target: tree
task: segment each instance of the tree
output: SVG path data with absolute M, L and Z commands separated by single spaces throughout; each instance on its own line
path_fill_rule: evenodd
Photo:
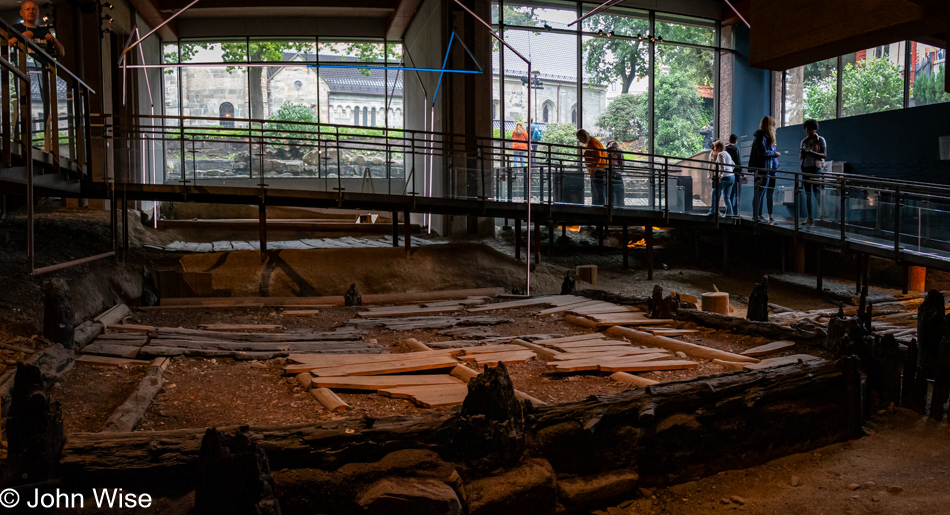
M 668 72 L 659 73 L 656 80 L 655 95 L 655 126 L 654 145 L 656 153 L 674 157 L 689 157 L 701 151 L 703 137 L 698 133 L 699 128 L 711 118 L 712 114 L 703 103 L 689 73 L 678 69 L 672 69 Z
M 843 116 L 851 116 L 901 108 L 903 104 L 903 74 L 897 65 L 886 59 L 869 59 L 845 64 L 842 79 L 842 104 L 841 108 Z M 808 79 L 805 85 L 804 117 L 819 120 L 834 118 L 836 113 L 838 71 L 834 70 L 824 78 Z
M 648 122 L 648 99 L 646 94 L 633 95 L 629 94 L 622 94 L 607 106 L 607 109 L 597 118 L 597 125 L 606 131 L 611 138 L 619 142 L 627 143 L 637 140 L 646 134 Z
M 282 148 L 290 157 L 297 158 L 307 151 L 306 140 L 316 140 L 316 127 L 308 124 L 319 124 L 319 119 L 310 107 L 302 104 L 297 104 L 290 102 L 286 102 L 269 118 L 277 123 L 269 122 L 265 125 L 266 129 L 265 135 L 269 140 L 283 143 Z
M 950 93 L 945 92 L 946 66 L 941 66 L 934 72 L 916 76 L 913 86 L 913 98 L 916 106 L 926 105 L 943 102 L 950 102 Z
M 583 43 L 584 64 L 590 83 L 609 84 L 616 80 L 620 81 L 622 87 L 621 92 L 626 95 L 634 81 L 646 77 L 648 73 L 648 63 L 644 42 L 638 39 L 629 40 L 610 37 L 592 37 Z M 648 32 L 649 20 L 611 15 L 595 15 L 584 21 L 584 31 L 631 35 Z

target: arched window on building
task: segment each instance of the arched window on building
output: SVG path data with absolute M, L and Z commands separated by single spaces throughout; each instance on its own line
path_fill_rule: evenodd
M 234 107 L 232 103 L 228 102 L 223 102 L 219 107 L 219 116 L 221 119 L 221 126 L 225 128 L 234 128 L 234 123 L 233 119 L 234 117 Z
M 571 114 L 571 123 L 575 125 L 576 127 L 577 123 L 577 109 L 576 105 L 572 107 Z
M 542 121 L 545 123 L 554 123 L 553 115 L 555 108 L 554 103 L 549 100 L 543 103 L 542 110 Z
M 362 112 L 362 125 L 364 126 L 368 126 L 368 109 L 367 107 L 363 107 Z
M 371 121 L 370 125 L 373 127 L 377 127 L 377 111 L 375 108 L 371 110 Z
M 359 125 L 359 116 L 360 110 L 357 106 L 353 109 L 354 119 L 354 125 Z

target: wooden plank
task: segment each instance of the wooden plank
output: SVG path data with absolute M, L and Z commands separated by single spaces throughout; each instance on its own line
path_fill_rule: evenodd
M 95 342 L 82 348 L 82 354 L 93 354 L 103 356 L 108 356 L 131 359 L 136 358 L 142 346 L 132 345 L 125 345 L 106 343 Z
M 361 363 L 396 361 L 402 361 L 415 359 L 420 360 L 436 357 L 450 356 L 462 353 L 462 349 L 446 349 L 439 350 L 404 353 L 394 353 L 367 355 L 335 354 L 323 354 L 319 355 L 307 354 L 291 354 L 288 359 L 301 364 L 315 364 L 319 367 L 335 364 L 345 365 Z
M 216 323 L 212 324 L 200 324 L 199 329 L 210 331 L 229 332 L 278 332 L 283 330 L 282 325 L 266 324 L 233 324 Z
M 117 324 L 123 320 L 127 316 L 132 312 L 127 305 L 120 303 L 102 313 L 94 318 L 94 321 L 102 324 L 106 327 Z
M 380 395 L 393 398 L 412 398 L 416 396 L 440 396 L 458 394 L 467 394 L 468 390 L 468 386 L 464 384 L 457 383 L 453 384 L 424 385 L 418 386 L 392 387 L 380 388 L 378 392 Z
M 420 341 L 414 338 L 407 338 L 404 343 L 409 347 L 411 351 L 416 352 L 429 352 L 434 350 Z
M 349 408 L 349 405 L 330 390 L 326 388 L 315 388 L 309 392 L 322 404 L 330 411 L 342 412 Z
M 626 345 L 614 345 L 595 347 L 569 347 L 564 349 L 566 355 L 577 353 L 613 352 L 648 353 L 658 352 L 658 349 L 654 348 L 648 348 L 636 347 L 628 344 Z
M 477 347 L 465 347 L 458 349 L 461 350 L 463 355 L 467 355 L 491 353 L 514 351 L 524 351 L 525 348 L 519 345 L 513 344 L 504 344 L 500 345 L 489 345 Z
M 78 354 L 75 359 L 75 361 L 98 366 L 119 367 L 142 366 L 148 366 L 152 362 L 145 360 L 139 360 L 123 358 L 93 355 L 83 354 Z
M 606 339 L 606 336 L 602 333 L 591 333 L 587 334 L 575 335 L 566 337 L 537 340 L 530 342 L 536 345 L 547 346 L 545 347 L 556 344 L 601 339 Z
M 406 309 L 392 310 L 375 310 L 358 312 L 357 315 L 364 318 L 395 317 L 425 315 L 439 313 L 456 312 L 464 308 L 460 305 L 456 305 L 451 307 L 432 307 L 428 308 L 422 307 L 418 307 Z
M 471 379 L 480 374 L 480 372 L 476 370 L 470 368 L 463 365 L 456 365 L 450 373 L 451 376 L 457 378 L 467 384 Z
M 626 346 L 632 346 L 629 342 L 618 340 L 586 340 L 588 341 L 574 342 L 568 342 L 560 344 L 556 344 L 551 346 L 553 348 L 562 350 L 568 352 L 572 349 L 579 349 L 596 347 L 615 346 L 621 347 Z
M 643 356 L 657 354 L 672 355 L 668 352 L 664 353 L 659 349 L 651 349 L 645 350 L 635 349 L 626 351 L 610 351 L 574 353 L 562 353 L 554 359 L 549 361 L 566 361 L 584 359 L 593 359 L 600 358 L 605 360 L 607 359 L 632 358 L 639 356 Z
M 124 332 L 145 333 L 157 331 L 157 327 L 153 326 L 132 324 L 123 324 L 114 324 L 107 326 L 107 330 L 112 331 L 120 332 Z
M 567 311 L 570 312 L 586 316 L 595 315 L 620 314 L 639 313 L 640 311 L 630 306 L 610 305 L 611 306 L 596 307 L 583 307 Z
M 748 362 L 754 363 L 759 361 L 755 358 L 749 357 L 708 347 L 661 336 L 657 336 L 625 327 L 615 326 L 606 331 L 610 336 L 625 337 L 638 344 L 662 348 L 675 352 L 683 352 L 689 356 L 705 359 L 721 359 L 729 361 Z
M 743 367 L 747 370 L 756 370 L 798 363 L 800 361 L 806 363 L 811 363 L 824 361 L 824 359 L 815 356 L 804 354 L 797 354 L 788 356 L 774 358 L 762 359 L 759 363 L 747 364 Z
M 670 337 L 680 336 L 694 334 L 700 332 L 699 330 L 691 329 L 673 329 L 657 328 L 655 329 L 651 328 L 646 330 L 655 335 L 660 335 Z
M 124 344 L 133 345 L 144 344 L 149 338 L 147 334 L 143 333 L 133 333 L 115 332 L 113 333 L 104 333 L 97 336 L 95 341 L 99 341 L 118 344 Z
M 537 316 L 542 316 L 559 313 L 584 307 L 591 306 L 589 307 L 600 306 L 604 303 L 601 301 L 585 300 L 575 303 L 567 304 L 563 304 L 559 306 L 555 306 L 551 308 L 547 308 L 539 312 Z
M 308 317 L 316 315 L 321 313 L 321 310 L 311 309 L 307 309 L 303 310 L 285 310 L 279 313 L 280 316 L 301 317 Z
M 410 360 L 379 363 L 368 363 L 326 368 L 316 368 L 310 371 L 315 376 L 342 376 L 382 375 L 451 368 L 457 366 L 458 362 L 453 358 L 447 356 L 438 358 L 430 358 L 426 360 Z
M 499 353 L 479 354 L 472 356 L 464 356 L 459 359 L 466 360 L 472 359 L 477 366 L 495 366 L 500 363 L 510 364 L 526 362 L 537 357 L 533 351 L 527 350 L 519 350 L 521 351 Z
M 588 300 L 586 298 L 570 295 L 556 295 L 558 296 L 541 297 L 503 302 L 486 305 L 468 309 L 469 312 L 479 312 L 496 310 L 511 309 L 543 305 L 549 305 L 556 306 L 571 303 L 575 303 L 582 300 Z
M 746 363 L 741 363 L 726 361 L 718 359 L 713 359 L 712 363 L 722 366 L 730 370 L 735 371 L 743 370 Z
M 601 320 L 595 321 L 597 327 L 614 326 L 628 326 L 651 325 L 671 323 L 675 321 L 671 319 L 625 319 L 617 318 L 619 319 L 607 320 Z
M 548 406 L 549 404 L 525 393 L 515 389 L 514 392 L 515 396 L 520 400 L 529 402 L 532 406 L 537 407 Z
M 534 352 L 543 359 L 548 360 L 553 359 L 562 353 L 555 350 L 546 348 L 526 341 L 520 338 L 512 339 L 512 344 L 529 349 Z
M 745 356 L 756 357 L 766 355 L 786 350 L 796 345 L 794 341 L 776 341 L 764 345 L 752 348 L 740 353 Z
M 662 360 L 660 361 L 629 363 L 628 364 L 620 363 L 600 366 L 600 370 L 604 372 L 636 372 L 659 371 L 671 370 L 692 369 L 697 368 L 699 364 L 695 362 L 682 360 Z
M 548 369 L 558 372 L 569 372 L 587 370 L 599 370 L 615 372 L 621 370 L 606 370 L 601 367 L 608 366 L 616 366 L 658 361 L 668 361 L 669 355 L 667 354 L 656 353 L 636 356 L 624 357 L 609 356 L 563 361 L 553 361 L 547 363 Z
M 604 321 L 616 319 L 631 320 L 651 320 L 646 313 L 638 312 L 630 312 L 628 313 L 620 313 L 592 314 L 587 317 L 597 321 Z
M 312 387 L 320 387 L 342 389 L 367 390 L 378 390 L 384 388 L 392 388 L 414 386 L 437 385 L 450 385 L 465 384 L 462 380 L 447 374 L 437 374 L 421 375 L 408 374 L 404 375 L 384 376 L 342 376 L 312 377 L 311 381 Z

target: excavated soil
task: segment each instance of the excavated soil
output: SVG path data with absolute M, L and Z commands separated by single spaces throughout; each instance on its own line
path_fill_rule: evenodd
M 51 391 L 52 400 L 59 402 L 62 410 L 65 432 L 95 432 L 102 431 L 110 415 L 119 406 L 133 393 L 144 376 L 145 367 L 118 368 L 95 366 L 83 363 L 77 363 L 53 387 Z

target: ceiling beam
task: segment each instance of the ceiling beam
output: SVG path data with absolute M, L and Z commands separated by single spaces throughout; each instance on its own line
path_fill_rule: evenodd
M 264 5 L 259 1 L 249 0 L 203 0 L 191 8 L 196 10 L 215 9 L 233 9 L 267 7 L 273 10 L 273 17 L 280 16 L 280 9 L 284 7 L 303 7 L 318 8 L 335 7 L 355 9 L 369 8 L 376 9 L 396 9 L 400 0 L 342 0 L 334 2 L 315 2 L 311 0 L 275 0 Z M 181 9 L 190 3 L 190 0 L 158 0 L 162 12 L 173 12 Z
M 775 70 L 784 70 L 868 48 L 897 41 L 918 39 L 942 33 L 947 30 L 947 8 L 944 0 L 758 0 L 751 2 L 750 63 L 753 67 Z
M 417 10 L 422 0 L 401 0 L 395 10 L 392 14 L 389 20 L 386 38 L 396 40 L 401 39 Z
M 164 22 L 166 18 L 161 12 L 155 0 L 129 0 L 130 4 L 149 25 L 153 29 Z M 161 38 L 167 40 L 178 40 L 178 31 L 174 21 L 164 25 L 157 33 Z

